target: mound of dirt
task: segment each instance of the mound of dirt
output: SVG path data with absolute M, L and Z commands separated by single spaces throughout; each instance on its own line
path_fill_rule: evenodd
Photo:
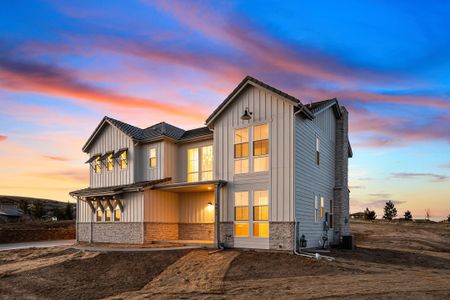
M 165 252 L 124 252 L 96 253 L 94 257 L 83 259 L 69 259 L 62 262 L 45 267 L 12 275 L 4 276 L 0 281 L 0 293 L 3 299 L 8 299 L 39 298 L 64 299 L 99 299 L 128 291 L 139 290 L 165 269 L 187 253 L 186 251 L 169 251 Z

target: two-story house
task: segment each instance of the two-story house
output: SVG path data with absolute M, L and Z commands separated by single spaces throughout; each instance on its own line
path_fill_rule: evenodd
M 77 199 L 77 241 L 116 243 L 146 243 L 161 241 L 223 245 L 228 247 L 291 250 L 295 247 L 316 247 L 324 243 L 337 244 L 343 235 L 349 234 L 348 219 L 349 210 L 348 159 L 352 155 L 348 137 L 348 112 L 334 99 L 304 105 L 296 98 L 251 77 L 247 76 L 206 120 L 206 126 L 191 130 L 184 130 L 164 122 L 142 129 L 105 116 L 82 149 L 89 155 L 90 187 L 69 193 Z

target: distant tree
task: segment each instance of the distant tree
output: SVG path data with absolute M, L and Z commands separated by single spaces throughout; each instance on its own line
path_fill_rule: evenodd
M 429 221 L 431 216 L 431 211 L 428 207 L 426 210 L 425 208 L 425 219 Z
M 447 221 L 450 222 L 450 213 L 447 217 Z
M 57 220 L 65 220 L 67 218 L 65 210 L 61 208 L 56 208 L 53 212 L 53 216 L 57 218 Z
M 411 221 L 413 218 L 411 213 L 408 209 L 404 214 L 404 219 L 407 221 Z
M 45 214 L 46 212 L 44 206 L 42 202 L 38 200 L 36 200 L 33 202 L 32 213 L 33 217 L 38 218 L 42 218 Z
M 69 202 L 68 201 L 65 209 L 65 214 L 66 220 L 71 220 L 73 219 L 72 208 L 72 204 Z
M 376 215 L 375 211 L 371 210 L 370 211 L 367 207 L 366 210 L 364 212 L 364 219 L 367 220 L 375 220 L 377 216 Z
M 388 220 L 392 220 L 393 218 L 397 216 L 397 209 L 396 209 L 394 204 L 392 201 L 388 201 L 385 206 L 384 209 L 384 214 L 383 218 Z
M 29 214 L 30 210 L 29 212 L 29 204 L 27 200 L 23 199 L 19 201 L 18 208 L 22 210 L 25 215 L 28 214 Z

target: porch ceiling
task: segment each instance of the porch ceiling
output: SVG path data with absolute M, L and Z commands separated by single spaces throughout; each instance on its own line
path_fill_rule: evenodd
M 194 192 L 210 192 L 215 190 L 215 186 L 218 184 L 224 185 L 225 181 L 219 180 L 211 180 L 213 181 L 191 182 L 174 183 L 168 184 L 161 184 L 155 185 L 150 189 L 159 190 L 163 190 L 177 193 Z

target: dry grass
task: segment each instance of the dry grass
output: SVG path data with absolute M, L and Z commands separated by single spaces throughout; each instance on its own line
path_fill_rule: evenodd
M 304 299 L 325 298 L 364 299 L 374 298 L 387 299 L 450 299 L 450 224 L 389 224 L 353 222 L 352 227 L 358 246 L 355 251 L 333 250 L 331 255 L 337 257 L 335 262 L 318 261 L 290 254 L 247 251 L 224 251 L 210 255 L 206 250 L 126 253 L 116 252 L 96 254 L 67 248 L 36 249 L 0 252 L 0 293 L 2 299 L 15 299 L 19 298 L 42 299 L 54 298 L 65 299 L 98 299 L 102 298 L 125 299 L 171 299 L 178 298 L 209 299 L 242 298 L 246 299 L 263 298 Z

